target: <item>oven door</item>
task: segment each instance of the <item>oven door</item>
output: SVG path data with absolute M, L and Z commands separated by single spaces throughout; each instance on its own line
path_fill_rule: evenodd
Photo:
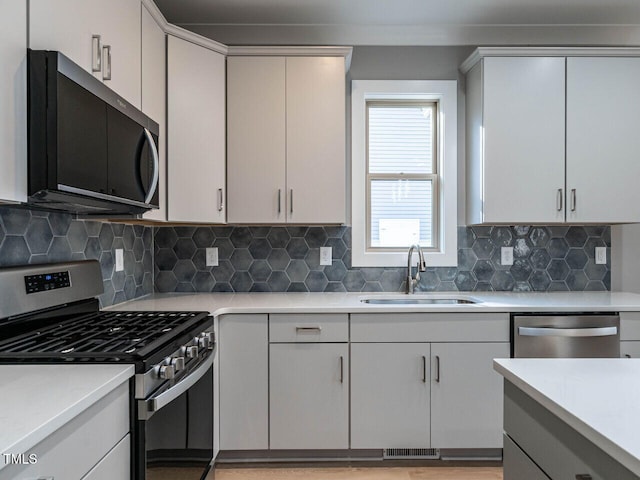
M 138 464 L 138 478 L 146 480 L 200 480 L 205 478 L 212 462 L 213 452 L 213 366 L 214 355 L 212 351 L 209 356 L 203 360 L 178 382 L 166 389 L 162 389 L 147 399 L 138 401 L 138 418 L 147 418 L 138 422 L 139 441 L 138 449 L 139 455 L 144 456 Z

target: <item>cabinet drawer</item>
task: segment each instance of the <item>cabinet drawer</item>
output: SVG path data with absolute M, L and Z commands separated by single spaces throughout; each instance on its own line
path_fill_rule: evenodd
M 357 342 L 505 342 L 509 342 L 509 315 L 505 313 L 407 313 L 403 314 L 351 314 L 351 342 Z
M 535 480 L 549 480 L 549 478 L 511 439 L 508 435 L 504 435 L 503 442 L 504 447 L 503 456 L 503 472 L 504 480 L 518 480 L 522 479 Z
M 306 314 L 302 315 L 292 314 L 277 314 L 269 316 L 269 331 L 271 343 L 293 343 L 326 342 L 348 342 L 349 338 L 349 323 L 347 314 Z
M 620 340 L 640 340 L 640 312 L 620 312 Z
M 129 383 L 125 382 L 31 449 L 25 455 L 36 454 L 38 461 L 32 465 L 10 465 L 0 471 L 0 480 L 24 480 L 42 477 L 70 480 L 80 479 L 92 469 L 108 452 L 126 436 L 129 431 Z M 120 478 L 113 475 L 114 479 Z
M 131 472 L 130 451 L 130 435 L 128 434 L 81 480 L 130 480 Z

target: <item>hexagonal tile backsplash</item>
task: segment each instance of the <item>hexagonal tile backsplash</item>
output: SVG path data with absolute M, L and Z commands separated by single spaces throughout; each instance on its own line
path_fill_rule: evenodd
M 8 207 L 0 207 L 0 266 L 6 266 L 90 259 L 100 260 L 104 287 L 104 292 L 100 297 L 101 306 L 109 306 L 153 292 L 153 228 L 146 226 L 83 220 L 77 220 L 71 215 Z M 115 251 L 118 247 L 124 250 L 124 271 L 115 272 Z
M 351 228 L 331 226 L 295 227 L 203 227 L 156 227 L 155 232 L 155 289 L 160 292 L 267 292 L 348 291 L 357 292 L 388 291 L 395 292 L 404 290 L 406 268 L 359 268 L 351 266 Z M 602 226 L 515 226 L 458 227 L 458 267 L 428 268 L 417 287 L 418 291 L 527 291 L 610 290 L 610 264 L 596 265 L 594 259 L 595 246 L 610 246 L 610 228 Z M 514 265 L 506 266 L 500 265 L 500 249 L 503 245 L 514 247 Z M 332 247 L 333 263 L 329 266 L 319 266 L 319 249 L 322 245 Z M 205 267 L 205 251 L 206 247 L 218 247 L 219 266 Z
M 404 290 L 406 268 L 359 268 L 351 266 L 351 228 L 343 226 L 284 227 L 206 226 L 148 226 L 73 219 L 71 215 L 3 206 L 0 210 L 0 266 L 97 258 L 101 263 L 105 292 L 100 298 L 102 306 L 107 306 L 157 291 L 162 292 L 223 292 L 346 291 L 362 292 L 381 291 L 395 292 Z M 595 246 L 611 247 L 610 228 L 603 226 L 480 226 L 458 228 L 458 267 L 429 268 L 422 275 L 417 291 L 559 291 L 610 290 L 610 264 L 596 265 L 594 259 Z M 319 266 L 319 250 L 321 246 L 332 246 L 333 262 L 331 266 Z M 500 264 L 501 246 L 513 246 L 514 264 L 506 267 Z M 219 265 L 211 268 L 205 265 L 206 247 L 218 247 Z M 115 272 L 115 248 L 124 249 L 125 271 Z

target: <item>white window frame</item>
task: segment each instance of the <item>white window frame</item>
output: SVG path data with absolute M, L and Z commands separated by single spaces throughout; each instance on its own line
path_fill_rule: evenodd
M 367 251 L 367 216 L 366 101 L 371 100 L 425 100 L 438 102 L 437 141 L 439 145 L 437 163 L 440 176 L 438 205 L 440 224 L 437 230 L 439 235 L 437 251 L 425 251 L 427 266 L 457 266 L 457 81 L 371 80 L 352 80 L 352 138 L 352 265 L 356 267 L 394 267 L 407 266 L 407 252 L 389 251 Z

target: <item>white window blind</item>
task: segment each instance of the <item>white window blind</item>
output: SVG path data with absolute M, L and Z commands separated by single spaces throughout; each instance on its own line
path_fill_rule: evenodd
M 405 249 L 412 244 L 419 243 L 423 248 L 437 249 L 438 227 L 437 203 L 438 181 L 436 156 L 437 103 L 416 101 L 369 101 L 367 105 L 367 229 L 368 249 Z

